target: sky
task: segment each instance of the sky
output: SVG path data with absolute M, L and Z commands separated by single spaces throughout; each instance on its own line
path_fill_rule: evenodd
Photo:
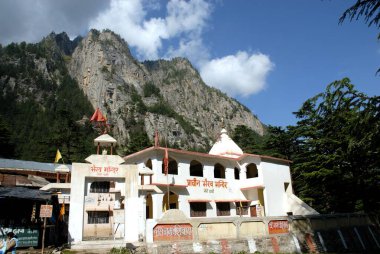
M 84 36 L 93 28 L 100 30 L 109 28 L 127 41 L 134 56 L 139 60 L 170 59 L 174 57 L 187 57 L 198 71 L 207 85 L 215 87 L 235 98 L 250 109 L 264 124 L 278 126 L 295 125 L 297 120 L 293 113 L 299 109 L 304 101 L 325 90 L 326 86 L 333 81 L 348 77 L 358 90 L 370 96 L 380 95 L 380 75 L 374 75 L 380 66 L 380 40 L 376 40 L 379 31 L 375 26 L 369 27 L 360 19 L 339 24 L 339 17 L 355 0 L 189 0 L 81 0 L 0 0 L 0 44 L 6 45 L 12 42 L 37 42 L 54 30 L 55 33 L 66 32 L 72 39 L 79 35 Z

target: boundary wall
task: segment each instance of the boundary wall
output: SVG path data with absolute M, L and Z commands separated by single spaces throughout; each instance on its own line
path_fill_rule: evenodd
M 240 252 L 245 253 L 263 252 L 280 253 L 331 253 L 352 252 L 359 253 L 363 252 L 374 253 L 380 253 L 380 232 L 379 225 L 372 222 L 367 214 L 345 214 L 301 216 L 288 216 L 253 218 L 242 217 L 228 218 L 184 218 L 179 210 L 168 210 L 161 220 L 147 220 L 146 246 L 149 253 L 236 253 Z M 167 238 L 163 237 L 166 233 Z

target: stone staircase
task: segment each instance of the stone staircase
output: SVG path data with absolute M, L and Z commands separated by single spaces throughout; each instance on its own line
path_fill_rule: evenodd
M 126 243 L 127 244 L 124 240 L 125 239 L 117 239 L 115 240 L 102 240 L 84 241 L 71 245 L 71 249 L 74 250 L 88 251 L 89 250 L 94 251 L 92 250 L 97 250 L 101 251 L 98 253 L 105 253 L 106 250 L 110 250 L 115 247 L 115 248 L 126 247 Z

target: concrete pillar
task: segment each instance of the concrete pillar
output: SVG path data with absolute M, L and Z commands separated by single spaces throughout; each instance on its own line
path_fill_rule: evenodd
M 163 175 L 162 172 L 162 162 L 161 160 L 153 159 L 152 160 L 152 169 L 154 172 L 153 177 L 152 175 L 152 180 L 153 182 L 157 182 L 157 178 L 158 178 Z
M 182 211 L 186 216 L 190 217 L 190 204 L 187 200 L 187 197 L 184 195 L 179 195 L 178 202 L 178 209 Z
M 135 218 L 142 218 L 141 209 L 142 204 L 141 200 L 138 196 L 138 170 L 136 165 L 131 165 L 127 167 L 126 176 L 126 182 L 125 187 L 126 187 L 125 191 L 126 195 L 125 206 L 125 240 L 128 242 L 134 242 L 138 241 L 139 225 L 139 219 Z
M 205 178 L 209 179 L 207 180 L 214 179 L 214 166 L 212 165 L 213 166 L 208 165 L 204 165 L 203 170 L 204 179 Z
M 225 173 L 225 179 L 228 181 L 233 181 L 234 179 L 234 168 L 228 168 L 230 167 L 226 168 Z
M 153 210 L 153 217 L 154 219 L 158 219 L 161 218 L 162 214 L 162 210 L 163 200 L 164 194 L 163 193 L 161 194 L 156 194 L 152 195 L 152 200 L 153 206 L 152 204 Z
M 216 204 L 215 202 L 211 202 L 209 203 L 212 208 L 213 209 L 207 209 L 206 215 L 208 216 L 206 217 L 212 217 L 210 218 L 217 217 L 217 213 Z
M 145 193 L 139 196 L 139 204 L 140 202 L 139 208 L 140 206 L 139 215 L 139 235 L 145 236 L 145 232 L 146 216 L 146 204 Z
M 74 163 L 72 165 L 72 176 L 70 198 L 70 214 L 75 214 L 79 216 L 72 216 L 71 215 L 69 222 L 69 234 L 70 238 L 68 242 L 75 243 L 82 241 L 83 233 L 84 204 L 83 204 L 85 192 L 85 176 L 79 168 L 88 166 L 84 164 Z
M 246 165 L 240 167 L 240 175 L 239 173 L 240 180 L 248 179 L 247 178 L 247 170 L 245 166 Z
M 177 169 L 178 175 L 180 175 L 184 177 L 189 177 L 190 175 L 189 169 L 188 165 L 179 161 L 177 161 Z

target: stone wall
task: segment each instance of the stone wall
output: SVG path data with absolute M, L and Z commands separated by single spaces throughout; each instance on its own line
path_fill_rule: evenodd
M 342 252 L 369 252 L 373 253 L 380 252 L 380 233 L 379 226 L 371 222 L 368 216 L 363 214 L 344 214 L 342 215 L 326 215 L 248 218 L 241 217 L 235 218 L 223 218 L 211 219 L 203 218 L 191 219 L 190 222 L 193 228 L 193 240 L 187 241 L 157 241 L 147 245 L 150 253 L 249 253 L 260 252 L 283 253 L 306 253 L 317 252 L 322 253 L 333 252 L 337 253 Z M 278 231 L 274 231 L 271 225 L 271 221 L 287 221 L 289 226 L 287 232 L 281 233 L 272 233 Z M 159 225 L 166 221 L 158 221 L 155 225 Z M 188 219 L 185 223 L 189 223 Z M 173 224 L 173 220 L 169 223 Z

